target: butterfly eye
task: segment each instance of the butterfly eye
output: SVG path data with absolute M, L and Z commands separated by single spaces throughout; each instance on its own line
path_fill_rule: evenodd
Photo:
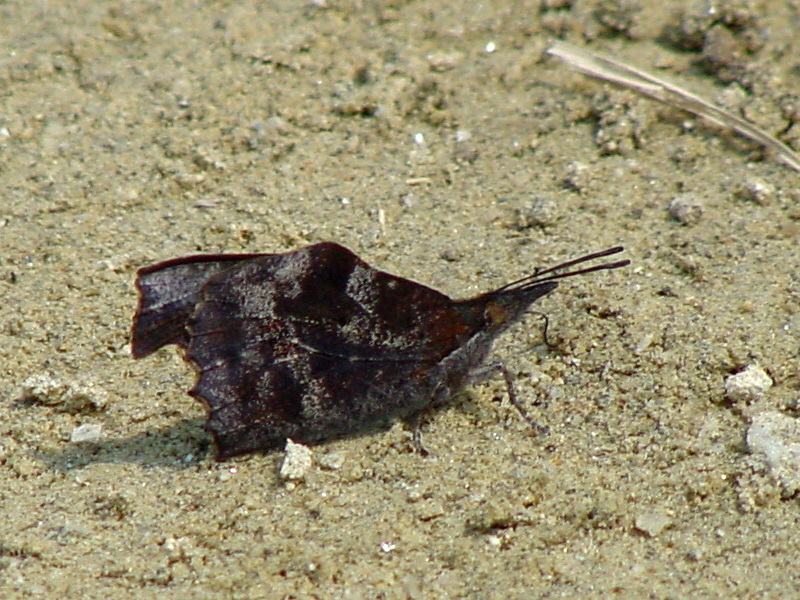
M 497 327 L 505 324 L 508 319 L 508 314 L 505 308 L 498 304 L 491 302 L 486 308 L 484 313 L 492 326 Z

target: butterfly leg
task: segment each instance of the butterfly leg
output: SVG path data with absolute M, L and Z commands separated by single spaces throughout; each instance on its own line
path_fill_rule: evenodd
M 414 448 L 421 456 L 429 456 L 429 452 L 422 443 L 422 433 L 421 429 L 424 415 L 426 408 L 411 415 L 404 420 L 412 430 L 412 440 Z
M 506 385 L 506 390 L 509 400 L 526 422 L 539 434 L 544 434 L 549 431 L 548 427 L 541 425 L 534 420 L 520 401 L 517 395 L 512 375 L 503 363 L 497 362 L 482 367 L 478 372 L 473 373 L 473 377 L 479 378 L 483 378 L 493 372 L 499 372 L 502 376 Z
M 552 348 L 553 345 L 550 342 L 548 337 L 549 319 L 546 313 L 535 311 L 529 311 L 528 314 L 532 314 L 540 317 L 543 319 L 544 323 L 542 331 L 542 336 L 545 344 L 548 348 Z

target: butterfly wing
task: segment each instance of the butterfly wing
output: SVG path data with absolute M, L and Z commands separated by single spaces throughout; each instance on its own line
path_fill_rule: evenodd
M 344 247 L 325 242 L 293 252 L 253 259 L 209 278 L 203 287 L 202 299 L 189 323 L 190 340 L 187 355 L 199 372 L 192 394 L 206 402 L 212 411 L 207 427 L 214 434 L 220 460 L 255 450 L 269 449 L 282 445 L 287 437 L 300 442 L 311 443 L 362 429 L 391 417 L 412 413 L 428 403 L 442 378 L 437 369 L 443 359 L 467 340 L 473 330 L 454 309 L 452 299 L 423 285 L 373 269 Z
M 139 270 L 135 284 L 139 292 L 139 303 L 134 318 L 132 333 L 132 353 L 135 358 L 143 358 L 163 346 L 172 343 L 185 348 L 188 344 L 189 338 L 186 328 L 187 322 L 199 301 L 202 287 L 211 276 L 250 259 L 266 255 L 252 254 L 235 255 L 200 255 L 165 261 Z

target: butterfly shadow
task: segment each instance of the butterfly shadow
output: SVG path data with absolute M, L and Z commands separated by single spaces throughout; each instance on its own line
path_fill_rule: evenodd
M 51 469 L 63 472 L 74 471 L 96 463 L 137 463 L 146 468 L 171 467 L 182 469 L 192 467 L 204 462 L 209 455 L 213 455 L 213 446 L 210 435 L 203 430 L 204 419 L 185 419 L 172 425 L 139 433 L 128 437 L 114 438 L 105 438 L 97 442 L 69 443 L 64 449 L 37 451 L 33 455 L 48 464 Z
M 177 469 L 192 468 L 213 458 L 216 453 L 211 434 L 204 430 L 205 419 L 183 419 L 172 425 L 149 430 L 126 437 L 105 438 L 97 442 L 69 443 L 62 449 L 33 451 L 33 456 L 47 464 L 50 469 L 61 472 L 68 472 L 82 469 L 93 464 L 114 464 L 135 463 L 147 468 L 171 467 Z M 388 422 L 382 424 L 346 433 L 324 440 L 320 445 L 336 440 L 354 439 L 387 432 L 393 424 Z M 429 407 L 421 416 L 423 429 L 431 421 L 434 415 L 448 407 L 452 408 L 462 404 L 469 405 L 472 401 L 469 394 L 460 394 L 448 403 Z M 282 448 L 262 453 L 282 456 Z M 410 419 L 405 426 L 410 429 L 416 426 L 416 422 Z M 410 439 L 409 449 L 414 449 Z

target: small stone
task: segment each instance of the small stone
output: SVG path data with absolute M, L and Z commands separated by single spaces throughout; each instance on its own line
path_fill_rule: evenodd
M 345 457 L 343 455 L 336 453 L 327 453 L 320 457 L 319 461 L 318 461 L 321 468 L 329 470 L 336 470 L 340 469 L 343 465 L 345 461 Z
M 102 438 L 102 424 L 94 424 L 86 423 L 78 426 L 74 429 L 70 437 L 70 441 L 73 443 L 98 443 Z
M 555 225 L 561 216 L 558 204 L 556 201 L 548 197 L 537 197 L 532 200 L 528 206 L 520 210 L 518 214 L 518 225 L 519 229 L 526 229 L 532 227 L 547 227 Z
M 749 404 L 762 398 L 773 385 L 773 381 L 767 373 L 757 364 L 753 364 L 748 366 L 740 372 L 726 378 L 724 386 L 725 388 L 725 396 L 731 401 L 735 403 L 745 402 Z
M 31 376 L 25 379 L 16 393 L 16 401 L 23 402 L 37 402 L 73 414 L 84 412 L 100 411 L 106 407 L 108 400 L 107 391 L 92 383 L 80 383 L 58 377 L 42 374 Z
M 185 173 L 174 176 L 176 182 L 182 189 L 191 189 L 204 182 L 206 178 L 206 175 L 202 173 Z
M 570 188 L 580 193 L 584 193 L 588 191 L 592 181 L 592 170 L 588 165 L 574 161 L 567 166 L 567 173 L 564 179 L 565 184 Z
M 796 494 L 800 487 L 800 420 L 775 411 L 765 411 L 754 416 L 747 432 L 746 441 L 750 452 L 764 462 L 771 474 L 781 485 L 784 493 L 787 497 Z
M 441 72 L 450 70 L 460 65 L 464 59 L 464 55 L 460 52 L 455 51 L 451 52 L 434 52 L 426 55 L 426 59 L 431 69 L 431 70 Z
M 659 511 L 643 512 L 637 516 L 634 524 L 636 529 L 650 537 L 654 537 L 660 534 L 666 528 L 671 525 L 672 521 L 670 517 L 664 513 Z
M 497 529 L 502 529 L 512 526 L 514 522 L 514 510 L 511 504 L 500 501 L 496 503 L 487 503 L 481 506 L 467 518 L 466 525 L 469 530 L 481 533 L 489 533 Z
M 266 120 L 265 127 L 274 132 L 280 135 L 288 135 L 291 131 L 291 127 L 287 121 L 278 116 L 273 116 Z
M 760 179 L 754 178 L 748 178 L 742 186 L 738 188 L 735 194 L 740 199 L 756 202 L 761 205 L 768 205 L 775 192 L 775 188 L 770 184 Z
M 667 208 L 670 216 L 684 225 L 693 225 L 700 221 L 704 210 L 702 202 L 694 194 L 680 194 L 672 199 L 669 203 Z
M 280 469 L 280 475 L 284 480 L 291 481 L 303 480 L 306 473 L 312 464 L 312 452 L 310 448 L 301 444 L 294 443 L 291 439 L 287 439 L 285 450 L 285 457 Z

